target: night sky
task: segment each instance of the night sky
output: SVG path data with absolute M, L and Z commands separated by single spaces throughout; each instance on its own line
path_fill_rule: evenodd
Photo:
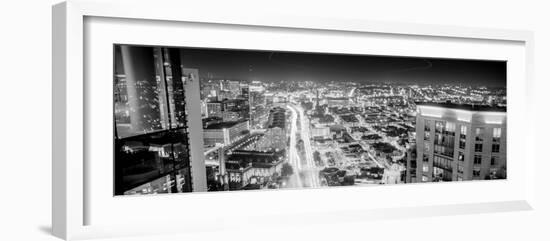
M 199 74 L 204 77 L 210 76 L 214 78 L 269 81 L 290 80 L 335 81 L 355 81 L 366 84 L 371 83 L 391 82 L 401 84 L 462 84 L 474 86 L 506 87 L 506 61 L 489 61 L 400 57 L 308 53 L 290 52 L 252 51 L 217 49 L 206 49 L 184 48 L 184 67 L 199 69 Z

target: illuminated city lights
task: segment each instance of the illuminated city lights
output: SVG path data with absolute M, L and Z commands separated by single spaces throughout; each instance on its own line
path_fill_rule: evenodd
M 297 188 L 317 188 L 337 186 L 361 186 L 427 182 L 506 179 L 506 64 L 496 61 L 486 61 L 322 54 L 262 51 L 246 51 L 191 48 L 171 48 L 116 45 L 114 82 L 115 152 L 115 195 L 126 195 L 210 191 Z M 198 117 L 199 112 L 190 111 L 191 107 L 199 109 L 203 128 L 188 127 L 190 117 Z M 189 137 L 194 134 L 203 142 L 199 147 L 191 145 Z M 192 148 L 200 148 L 204 156 L 192 159 Z

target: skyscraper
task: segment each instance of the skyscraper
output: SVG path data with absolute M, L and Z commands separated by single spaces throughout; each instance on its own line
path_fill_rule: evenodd
M 181 51 L 177 49 L 121 45 L 115 47 L 114 101 L 115 129 L 114 137 L 115 147 L 115 195 L 130 194 L 167 193 L 199 191 L 206 191 L 206 183 L 204 175 L 204 164 L 202 158 L 192 158 L 198 154 L 192 154 L 190 130 L 197 121 L 189 119 L 188 112 L 200 113 L 200 109 L 196 111 L 190 111 L 187 104 L 192 100 L 199 101 L 198 71 L 194 70 L 185 70 L 181 68 Z M 200 129 L 200 119 L 198 119 L 198 127 L 192 130 Z M 199 133 L 199 140 L 202 140 L 202 133 Z
M 265 123 L 267 116 L 266 100 L 263 91 L 250 91 L 249 101 L 250 109 L 250 125 L 252 129 L 255 129 L 262 128 L 262 123 Z
M 471 105 L 464 105 L 448 103 L 417 103 L 416 132 L 416 160 L 410 158 L 407 162 L 407 171 L 417 173 L 408 173 L 409 182 L 456 181 L 468 180 L 501 179 L 506 178 L 506 109 L 502 107 Z

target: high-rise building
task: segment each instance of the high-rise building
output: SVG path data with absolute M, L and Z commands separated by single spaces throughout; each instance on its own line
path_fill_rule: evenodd
M 267 118 L 267 113 L 266 100 L 263 91 L 250 91 L 249 97 L 250 111 L 250 123 L 251 129 L 258 129 L 263 127 L 262 124 L 266 122 Z
M 222 102 L 220 101 L 217 101 L 213 102 L 207 102 L 206 105 L 206 117 L 218 117 L 222 118 L 223 114 L 222 109 Z
M 263 124 L 267 121 L 267 116 L 268 118 L 267 111 L 265 105 L 257 105 L 253 107 L 251 107 L 250 120 L 251 128 L 254 129 L 259 129 L 263 128 Z
M 241 95 L 241 90 L 240 86 L 241 86 L 239 81 L 229 80 L 227 81 L 226 82 L 226 86 L 225 84 L 226 89 L 230 94 L 231 98 L 228 99 L 233 99 L 239 97 L 237 96 Z
M 417 150 L 416 143 L 413 143 L 407 150 L 405 159 L 406 163 L 405 179 L 404 179 L 406 183 L 412 183 L 419 182 L 419 180 L 417 180 L 417 167 L 418 169 L 417 162 Z
M 249 100 L 250 91 L 249 86 L 249 85 L 245 83 L 241 83 L 240 86 L 241 93 L 239 97 L 243 99 Z
M 316 102 L 315 107 L 315 109 L 319 108 L 320 104 L 319 103 L 320 99 L 319 98 L 319 91 L 320 90 L 316 89 L 316 98 L 315 102 L 316 100 L 315 104 Z
M 417 103 L 416 132 L 416 162 L 411 160 L 407 162 L 407 172 L 416 170 L 415 174 L 408 173 L 409 182 L 413 182 L 412 177 L 415 177 L 417 182 L 448 181 L 497 179 L 506 178 L 506 111 L 505 107 L 454 104 L 450 103 Z
M 206 191 L 206 183 L 202 174 L 204 167 L 204 161 L 193 157 L 190 139 L 198 132 L 189 133 L 191 125 L 200 124 L 200 119 L 195 120 L 188 117 L 187 113 L 200 113 L 200 109 L 196 112 L 189 110 L 189 101 L 199 102 L 198 71 L 188 69 L 189 73 L 185 73 L 185 69 L 181 69 L 181 50 L 168 48 L 115 45 L 114 108 L 114 146 L 115 157 L 114 166 L 115 185 L 114 189 L 115 195 L 132 194 L 166 193 L 200 191 Z
M 247 99 L 237 98 L 239 99 L 231 99 L 223 100 L 222 103 L 222 117 L 224 121 L 229 121 L 248 120 L 250 117 L 250 107 L 249 100 Z
M 248 99 L 238 98 L 240 99 L 226 99 L 222 101 L 215 101 L 206 103 L 206 117 L 219 117 L 228 122 L 233 121 L 244 120 L 248 120 L 250 117 L 250 105 Z
M 210 80 L 206 81 L 201 81 L 201 100 L 219 100 L 219 94 L 221 90 L 220 81 L 218 80 Z

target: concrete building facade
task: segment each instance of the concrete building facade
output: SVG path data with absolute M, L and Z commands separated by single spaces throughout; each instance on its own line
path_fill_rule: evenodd
M 447 103 L 417 103 L 416 132 L 416 159 L 408 158 L 407 163 L 407 182 L 459 181 L 466 180 L 506 179 L 506 109 L 502 107 L 497 107 L 453 104 Z

